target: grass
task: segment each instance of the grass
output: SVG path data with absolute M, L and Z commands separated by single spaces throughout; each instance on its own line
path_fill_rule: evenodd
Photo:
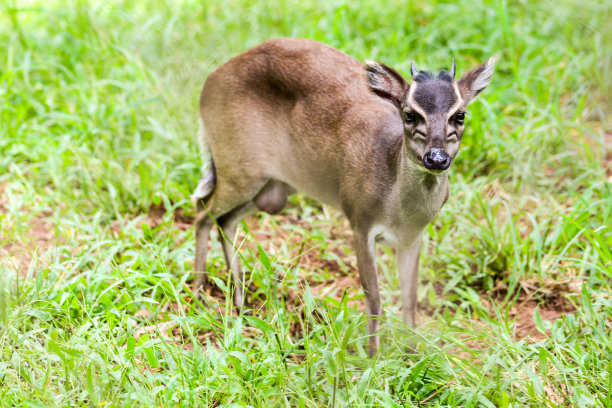
M 273 4 L 232 0 L 221 2 L 152 2 L 4 1 L 0 17 L 0 406 L 416 406 L 533 406 L 612 406 L 612 124 L 610 117 L 612 86 L 612 6 L 606 1 L 572 2 L 403 2 L 283 1 Z M 198 181 L 201 162 L 196 139 L 197 97 L 206 75 L 233 55 L 268 38 L 280 36 L 304 36 L 335 46 L 362 60 L 374 57 L 408 74 L 410 60 L 431 70 L 456 60 L 459 74 L 493 54 L 498 62 L 492 84 L 470 110 L 467 134 L 452 170 L 451 199 L 429 228 L 421 260 L 420 326 L 412 331 L 399 322 L 399 291 L 392 250 L 380 249 L 379 266 L 386 314 L 382 350 L 375 359 L 367 359 L 365 322 L 348 227 L 339 213 L 298 195 L 280 217 L 261 215 L 246 222 L 240 252 L 249 275 L 250 316 L 232 311 L 221 248 L 215 242 L 209 260 L 213 282 L 207 308 L 192 298 L 189 287 L 194 241 L 189 222 L 194 212 L 188 198 Z

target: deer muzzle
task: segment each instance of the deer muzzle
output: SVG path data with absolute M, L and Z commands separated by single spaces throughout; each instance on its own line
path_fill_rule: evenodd
M 425 166 L 428 170 L 435 170 L 442 171 L 447 169 L 450 165 L 451 159 L 447 152 L 443 149 L 439 148 L 433 148 L 425 154 L 423 158 L 423 162 Z

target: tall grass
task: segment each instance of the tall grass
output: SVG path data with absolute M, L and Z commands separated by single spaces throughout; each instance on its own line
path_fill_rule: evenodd
M 569 2 L 410 2 L 283 1 L 272 3 L 243 1 L 15 2 L 6 0 L 0 13 L 0 406 L 413 406 L 421 403 L 430 406 L 612 406 L 612 298 L 612 164 L 611 81 L 612 7 L 607 1 Z M 323 41 L 361 59 L 376 58 L 407 73 L 411 59 L 428 70 L 448 66 L 453 56 L 461 73 L 492 55 L 498 61 L 493 83 L 471 108 L 464 143 L 451 172 L 451 199 L 428 229 L 421 262 L 419 328 L 410 330 L 399 321 L 399 292 L 392 251 L 381 250 L 379 261 L 385 312 L 382 349 L 375 359 L 367 359 L 367 333 L 348 230 L 340 214 L 298 195 L 281 217 L 260 216 L 245 224 L 240 254 L 249 275 L 249 313 L 235 314 L 228 291 L 228 277 L 218 243 L 213 245 L 209 262 L 214 288 L 209 291 L 206 305 L 193 298 L 189 288 L 194 237 L 187 221 L 194 212 L 188 198 L 197 183 L 201 161 L 196 139 L 198 94 L 207 74 L 232 56 L 270 37 L 297 36 Z

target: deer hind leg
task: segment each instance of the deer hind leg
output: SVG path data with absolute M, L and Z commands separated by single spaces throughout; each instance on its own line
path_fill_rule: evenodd
M 258 209 L 272 214 L 275 214 L 281 211 L 287 203 L 287 195 L 292 193 L 294 190 L 284 183 L 273 180 L 269 180 L 253 199 L 235 208 L 231 211 L 217 220 L 222 231 L 220 238 L 222 244 L 226 262 L 232 274 L 234 285 L 234 303 L 237 308 L 243 307 L 245 302 L 244 297 L 244 274 L 240 266 L 240 260 L 236 250 L 236 231 L 241 220 L 257 211 Z
M 287 195 L 293 191 L 289 186 L 284 183 L 270 179 L 264 186 L 255 196 L 252 201 L 250 201 L 237 207 L 227 214 L 219 218 L 219 226 L 223 232 L 220 237 L 224 252 L 226 262 L 232 274 L 234 283 L 234 303 L 237 308 L 243 307 L 244 303 L 243 287 L 244 275 L 240 266 L 239 257 L 236 252 L 236 230 L 241 220 L 257 211 L 258 209 L 272 214 L 280 212 L 285 206 L 287 202 Z
M 258 180 L 250 185 L 255 187 L 255 193 L 238 188 L 234 189 L 232 184 L 221 181 L 212 194 L 206 198 L 206 206 L 202 201 L 198 201 L 198 216 L 196 220 L 196 260 L 195 264 L 198 277 L 194 284 L 194 291 L 199 290 L 206 282 L 206 258 L 208 250 L 208 236 L 216 218 L 221 231 L 220 238 L 227 265 L 231 272 L 235 286 L 234 293 L 234 304 L 239 308 L 244 305 L 243 286 L 243 275 L 235 248 L 235 240 L 237 228 L 241 220 L 257 211 L 257 209 L 273 214 L 280 212 L 287 203 L 287 196 L 296 191 L 284 183 L 273 180 Z M 236 194 L 239 190 L 243 194 Z M 241 204 L 235 205 L 238 200 Z
M 196 279 L 193 284 L 193 292 L 196 293 L 204 288 L 207 282 L 207 275 L 206 262 L 208 250 L 208 241 L 211 229 L 214 225 L 216 220 L 227 214 L 230 214 L 244 203 L 251 202 L 252 198 L 258 190 L 255 185 L 255 192 L 249 192 L 237 194 L 243 190 L 236 187 L 225 178 L 218 179 L 214 163 L 212 163 L 208 171 L 201 180 L 192 197 L 197 204 L 197 213 L 195 223 L 195 230 L 196 242 L 194 268 Z M 259 185 L 264 185 L 266 181 L 262 180 Z
M 195 251 L 194 269 L 196 276 L 193 286 L 193 293 L 196 293 L 204 288 L 207 281 L 206 265 L 206 261 L 208 249 L 208 238 L 212 227 L 214 223 L 213 219 L 209 216 L 208 210 L 203 202 L 209 201 L 214 192 L 216 184 L 216 171 L 214 163 L 211 161 L 208 171 L 204 175 L 191 198 L 196 202 L 197 208 L 195 223 L 196 246 Z
M 194 272 L 196 276 L 196 279 L 193 284 L 192 289 L 194 294 L 204 289 L 207 282 L 206 260 L 208 251 L 208 240 L 211 229 L 215 221 L 209 215 L 201 201 L 197 203 L 197 214 L 195 222 L 195 226 L 196 244 L 195 253 Z
M 218 219 L 220 230 L 219 238 L 223 248 L 226 263 L 232 275 L 234 286 L 234 293 L 233 297 L 235 306 L 239 309 L 244 306 L 244 298 L 243 291 L 244 274 L 241 269 L 239 256 L 236 250 L 236 234 L 238 226 L 241 220 L 257 211 L 256 207 L 252 201 L 250 201 L 238 207 Z

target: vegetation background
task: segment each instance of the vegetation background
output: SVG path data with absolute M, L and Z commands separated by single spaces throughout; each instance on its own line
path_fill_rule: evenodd
M 401 1 L 287 0 L 260 2 L 238 0 L 24 1 L 4 0 L 0 7 L 0 406 L 301 406 L 577 406 L 612 406 L 612 115 L 612 5 L 611 1 Z M 451 172 L 451 199 L 429 228 L 421 260 L 419 327 L 412 331 L 399 321 L 399 292 L 392 251 L 380 249 L 379 265 L 386 316 L 382 349 L 375 359 L 367 359 L 365 322 L 348 225 L 339 213 L 298 195 L 280 217 L 257 216 L 244 223 L 240 252 L 249 274 L 250 315 L 236 315 L 231 306 L 222 253 L 215 240 L 209 262 L 214 286 L 207 292 L 207 308 L 193 298 L 189 289 L 194 244 L 189 196 L 199 180 L 201 161 L 196 137 L 198 93 L 208 73 L 234 55 L 266 39 L 280 36 L 298 36 L 322 41 L 362 60 L 374 57 L 408 74 L 411 59 L 428 70 L 448 66 L 454 56 L 460 74 L 492 55 L 498 60 L 492 84 L 470 109 L 463 146 Z M 249 121 L 249 111 L 236 120 Z

